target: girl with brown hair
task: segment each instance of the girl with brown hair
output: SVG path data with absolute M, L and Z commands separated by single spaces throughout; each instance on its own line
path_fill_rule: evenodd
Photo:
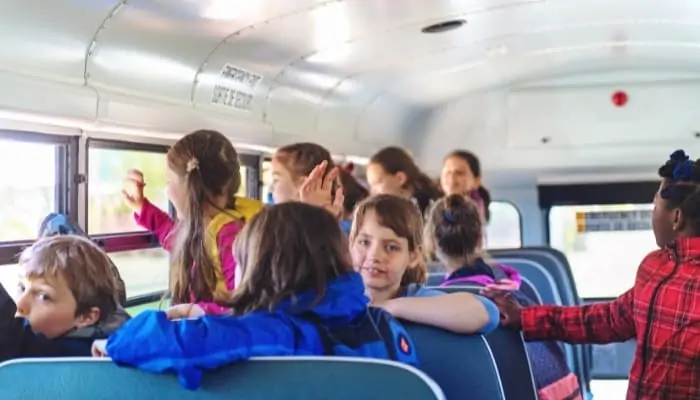
M 237 153 L 229 140 L 218 131 L 198 130 L 185 136 L 173 145 L 167 155 L 167 194 L 177 213 L 177 222 L 145 198 L 143 192 L 145 181 L 140 171 L 129 171 L 123 192 L 123 198 L 133 211 L 137 223 L 156 235 L 161 245 L 172 253 L 170 289 L 173 306 L 167 311 L 170 318 L 192 317 L 210 313 L 219 314 L 229 312 L 222 304 L 234 289 L 235 262 L 231 251 L 234 240 L 244 223 L 263 207 L 259 201 L 235 196 L 241 184 L 240 166 Z
M 366 291 L 373 304 L 384 308 L 396 317 L 465 334 L 489 332 L 496 328 L 499 322 L 498 310 L 492 302 L 486 298 L 468 293 L 447 294 L 423 287 L 426 281 L 427 275 L 422 249 L 423 219 L 418 208 L 410 200 L 390 195 L 377 195 L 367 199 L 357 206 L 350 236 L 352 258 L 355 269 L 362 275 Z
M 411 199 L 415 201 L 423 215 L 431 203 L 444 195 L 438 186 L 431 178 L 421 171 L 410 154 L 404 149 L 397 147 L 386 147 L 372 156 L 367 167 L 367 180 L 370 186 L 372 194 L 389 194 Z

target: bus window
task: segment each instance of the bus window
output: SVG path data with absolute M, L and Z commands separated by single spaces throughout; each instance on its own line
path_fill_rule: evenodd
M 504 248 L 517 248 L 521 246 L 521 219 L 519 211 L 512 203 L 505 201 L 494 201 L 489 204 L 490 217 L 490 221 L 486 229 L 486 247 L 491 249 Z
M 27 245 L 36 238 L 41 223 L 48 213 L 58 211 L 57 199 L 59 195 L 58 166 L 62 160 L 59 149 L 65 146 L 68 138 L 53 137 L 44 142 L 35 135 L 26 134 L 38 139 L 30 141 L 25 141 L 10 139 L 0 139 L 0 199 L 0 220 L 2 224 L 0 231 L 0 246 L 5 247 L 7 256 L 0 261 L 0 282 L 13 297 L 17 291 L 19 268 L 16 262 L 16 255 Z
M 248 175 L 248 167 L 241 164 L 240 169 L 241 183 L 239 189 L 237 193 L 237 196 L 242 197 L 247 197 L 248 195 L 248 189 L 247 185 L 248 181 L 247 177 Z
M 550 209 L 549 219 L 550 245 L 564 253 L 570 263 L 580 297 L 601 299 L 617 297 L 633 286 L 637 269 L 643 258 L 657 247 L 651 227 L 651 212 L 654 205 L 626 204 L 617 205 L 578 205 L 555 206 Z
M 266 160 L 262 162 L 262 177 L 261 200 L 262 202 L 267 203 L 271 185 L 272 181 L 271 168 L 271 160 Z
M 0 139 L 0 198 L 0 221 L 4 221 L 0 230 L 0 242 L 28 240 L 35 239 L 41 222 L 47 214 L 56 210 L 57 184 L 56 180 L 57 172 L 57 145 L 48 143 L 33 143 Z
M 169 203 L 166 194 L 166 154 L 146 151 L 128 150 L 101 148 L 89 148 L 88 185 L 88 234 L 106 234 L 139 231 L 145 230 L 136 225 L 131 211 L 122 200 L 121 192 L 126 174 L 129 169 L 137 169 L 143 172 L 146 185 L 143 191 L 150 202 L 167 212 L 169 207 Z
M 169 212 L 169 203 L 166 193 L 166 156 L 164 147 L 152 148 L 137 145 L 123 144 L 116 146 L 109 142 L 97 142 L 88 146 L 88 199 L 87 216 L 88 234 L 94 238 L 98 238 L 109 248 L 112 241 L 123 240 L 126 233 L 130 236 L 142 236 L 147 232 L 135 223 L 132 211 L 124 204 L 121 193 L 125 176 L 129 169 L 139 169 L 144 175 L 146 185 L 144 189 L 146 197 L 155 205 L 165 211 Z M 153 248 L 122 249 L 125 251 L 110 252 L 109 256 L 118 268 L 126 286 L 127 296 L 131 298 L 138 296 L 152 294 L 167 290 L 169 279 L 169 254 L 159 247 Z

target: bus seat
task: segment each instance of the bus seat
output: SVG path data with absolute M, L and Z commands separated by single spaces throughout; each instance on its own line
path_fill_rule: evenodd
M 522 280 L 521 291 L 530 298 L 537 304 L 543 304 L 544 299 L 539 290 L 537 285 L 527 276 L 525 276 L 521 270 Z M 445 273 L 429 273 L 426 286 L 433 287 L 437 287 L 445 280 Z M 517 261 L 514 259 L 507 259 L 508 263 L 502 260 L 497 260 L 504 265 L 510 265 L 511 263 Z M 546 298 L 557 298 L 558 295 L 547 293 Z M 517 260 L 523 262 L 530 262 L 525 260 Z M 515 268 L 518 269 L 516 265 L 511 265 Z
M 493 355 L 501 380 L 506 400 L 537 400 L 538 396 L 527 350 L 521 332 L 499 328 L 485 336 Z M 481 288 L 479 285 L 462 285 L 438 288 L 446 292 L 452 292 L 466 291 L 477 294 Z
M 426 286 L 438 286 L 444 281 L 445 277 L 445 273 L 443 272 L 439 272 L 435 273 L 430 273 L 428 276 L 427 282 Z
M 518 258 L 498 258 L 497 261 L 502 264 L 515 268 L 520 274 L 523 280 L 521 288 L 522 292 L 539 304 L 563 305 L 559 288 L 551 273 L 540 264 L 526 259 Z M 534 290 L 535 294 L 527 293 Z
M 480 335 L 457 335 L 441 329 L 419 324 L 404 322 L 405 326 L 414 342 L 422 370 L 435 380 L 440 385 L 447 399 L 459 399 L 470 398 L 482 400 L 500 400 L 505 399 L 502 385 L 492 352 L 484 336 Z
M 578 294 L 571 268 L 565 255 L 558 250 L 548 247 L 526 247 L 515 249 L 500 249 L 490 251 L 490 255 L 497 260 L 508 258 L 524 259 L 539 264 L 551 274 L 558 288 L 563 306 L 572 306 L 584 304 Z M 590 369 L 592 364 L 591 355 L 591 345 L 565 345 L 570 366 L 581 382 L 582 389 L 586 394 L 590 393 Z
M 354 400 L 364 398 L 375 398 L 390 389 L 392 397 L 419 400 L 444 400 L 445 396 L 439 386 L 424 373 L 410 366 L 392 361 L 363 358 L 333 357 L 271 357 L 253 359 L 249 361 L 235 364 L 205 374 L 201 387 L 195 391 L 189 391 L 181 387 L 174 374 L 154 374 L 119 366 L 106 359 L 84 358 L 32 359 L 13 360 L 0 364 L 0 384 L 3 399 L 69 399 L 92 398 L 103 400 L 115 399 L 152 400 L 160 398 L 195 399 L 219 399 L 226 398 L 251 400 L 314 399 L 328 398 Z

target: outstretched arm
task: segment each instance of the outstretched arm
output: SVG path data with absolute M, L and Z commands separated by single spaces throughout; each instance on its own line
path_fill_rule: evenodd
M 418 323 L 434 326 L 460 334 L 489 333 L 499 325 L 499 313 L 496 305 L 487 298 L 469 293 L 457 293 L 445 294 L 439 291 L 427 290 L 425 294 L 418 293 L 418 297 L 401 297 L 390 300 L 385 304 L 384 308 L 396 317 Z
M 522 329 L 526 340 L 557 340 L 572 343 L 602 343 L 623 342 L 635 337 L 636 331 L 633 316 L 634 291 L 631 289 L 613 301 L 573 307 L 543 306 L 536 306 L 524 308 L 521 313 Z

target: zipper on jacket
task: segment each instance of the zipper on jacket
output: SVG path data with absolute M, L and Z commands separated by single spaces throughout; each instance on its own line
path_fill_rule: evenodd
M 639 377 L 640 381 L 643 379 L 647 364 L 647 359 L 650 348 L 649 339 L 651 331 L 655 307 L 654 306 L 660 290 L 663 285 L 675 275 L 680 264 L 680 259 L 678 256 L 677 249 L 675 246 L 673 249 L 674 267 L 671 273 L 660 281 L 654 290 L 651 297 L 647 314 L 647 318 L 642 345 L 642 365 L 641 372 Z M 636 399 L 640 399 L 640 390 L 637 390 Z

